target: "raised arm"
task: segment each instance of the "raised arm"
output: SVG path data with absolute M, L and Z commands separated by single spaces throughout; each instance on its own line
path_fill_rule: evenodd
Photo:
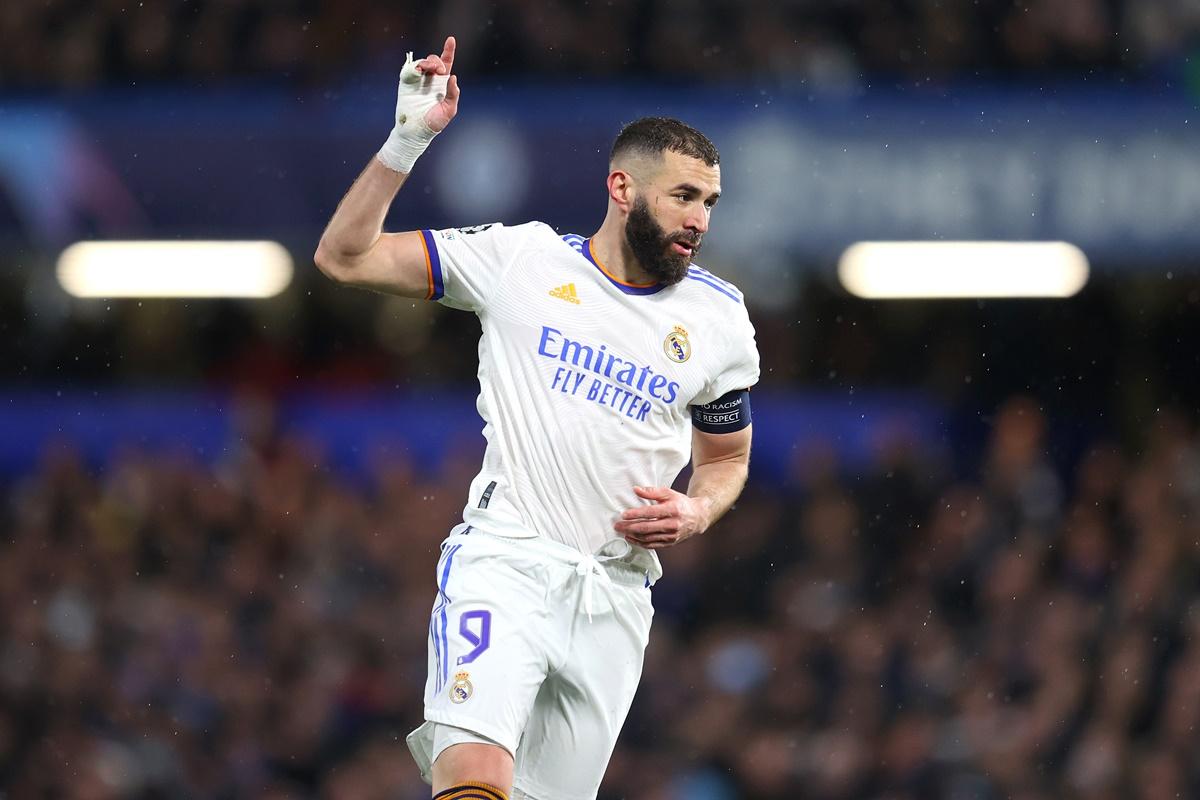
M 337 207 L 318 244 L 314 260 L 321 272 L 340 283 L 408 297 L 429 297 L 432 289 L 428 258 L 420 232 L 389 234 L 381 232 L 390 205 L 412 168 L 413 163 L 436 134 L 443 130 L 457 113 L 459 94 L 456 76 L 452 74 L 455 45 L 454 37 L 447 37 L 442 56 L 432 54 L 416 63 L 410 57 L 401 73 L 397 96 L 396 123 L 386 144 L 361 173 Z

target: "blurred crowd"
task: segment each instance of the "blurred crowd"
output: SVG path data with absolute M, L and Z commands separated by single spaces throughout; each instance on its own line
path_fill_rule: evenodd
M 448 32 L 459 35 L 461 72 L 476 77 L 534 74 L 555 81 L 651 74 L 693 82 L 741 80 L 747 73 L 786 84 L 842 88 L 888 74 L 922 83 L 951 77 L 984 78 L 1015 74 L 1092 74 L 1098 70 L 1133 76 L 1181 63 L 1200 33 L 1200 9 L 1188 0 L 906 0 L 791 0 L 787 2 L 714 0 L 611 0 L 577 3 L 560 0 L 448 0 L 433 7 L 415 2 L 373 3 L 366 0 L 101 0 L 6 0 L 0 7 L 0 86 L 62 87 L 144 84 L 164 81 L 217 82 L 249 77 L 313 82 L 362 68 L 395 69 L 405 49 L 433 50 Z
M 850 476 L 819 448 L 800 457 L 785 487 L 752 484 L 734 512 L 705 536 L 666 552 L 644 680 L 605 781 L 601 800 L 774 800 L 793 799 L 1155 800 L 1200 796 L 1200 597 L 1200 435 L 1190 422 L 1165 412 L 1146 426 L 1136 452 L 1097 440 L 1065 476 L 1047 459 L 1048 420 L 1033 400 L 1018 395 L 996 410 L 983 456 L 962 475 L 904 446 L 883 449 L 869 472 Z M 181 455 L 129 450 L 94 472 L 63 446 L 48 452 L 41 468 L 5 488 L 0 546 L 0 784 L 12 798 L 250 798 L 349 800 L 426 797 L 402 738 L 419 720 L 436 548 L 458 515 L 477 455 L 452 458 L 436 472 L 393 455 L 376 461 L 368 485 L 353 484 L 327 467 L 319 446 L 260 425 L 224 460 L 208 466 Z

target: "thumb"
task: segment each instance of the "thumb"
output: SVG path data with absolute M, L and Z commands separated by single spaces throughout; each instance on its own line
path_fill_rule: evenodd
M 460 93 L 456 75 L 451 75 L 448 81 L 446 94 L 442 99 L 442 106 L 449 118 L 453 118 L 457 112 Z
M 634 486 L 634 491 L 640 498 L 658 501 L 665 501 L 671 498 L 671 490 L 667 487 L 650 487 Z

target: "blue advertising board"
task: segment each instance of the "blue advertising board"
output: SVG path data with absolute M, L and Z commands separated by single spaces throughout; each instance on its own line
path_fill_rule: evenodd
M 879 239 L 1063 239 L 1079 245 L 1099 269 L 1152 269 L 1193 259 L 1200 250 L 1200 123 L 1193 100 L 1181 94 L 1148 95 L 1130 90 L 1071 87 L 1002 91 L 983 88 L 864 91 L 837 97 L 753 90 L 502 85 L 464 90 L 461 115 L 424 157 L 394 207 L 389 226 L 403 228 L 543 219 L 564 232 L 591 233 L 604 214 L 607 148 L 622 123 L 644 114 L 678 115 L 710 133 L 722 152 L 724 194 L 705 253 L 706 265 L 744 284 L 750 295 L 784 296 L 797 269 L 827 267 L 853 241 Z M 68 101 L 27 98 L 0 103 L 0 185 L 8 211 L 0 214 L 0 240 L 27 242 L 49 253 L 81 238 L 193 237 L 281 239 L 303 259 L 340 197 L 386 135 L 392 115 L 392 78 L 377 76 L 322 90 L 134 91 L 78 96 Z

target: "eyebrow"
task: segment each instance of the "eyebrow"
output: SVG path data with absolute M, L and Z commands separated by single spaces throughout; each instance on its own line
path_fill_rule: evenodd
M 671 191 L 677 191 L 682 190 L 694 195 L 698 196 L 702 195 L 702 190 L 694 185 L 689 183 L 683 183 L 674 187 Z M 721 195 L 721 191 L 716 191 L 709 195 L 709 199 L 715 202 Z

